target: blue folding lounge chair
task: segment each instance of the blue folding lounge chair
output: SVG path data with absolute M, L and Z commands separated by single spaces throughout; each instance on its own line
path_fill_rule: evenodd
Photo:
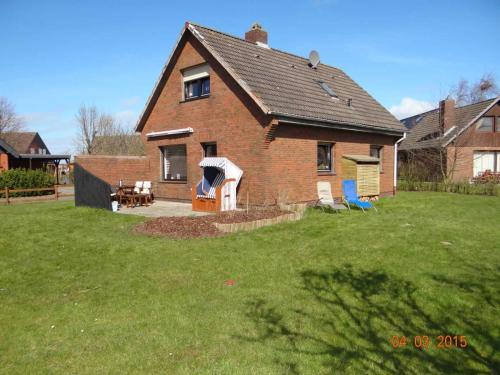
M 376 207 L 373 206 L 370 202 L 366 201 L 360 201 L 357 193 L 356 180 L 342 180 L 342 186 L 345 203 L 346 202 L 349 209 L 351 204 L 361 208 L 365 213 L 365 209 L 373 208 L 377 211 Z

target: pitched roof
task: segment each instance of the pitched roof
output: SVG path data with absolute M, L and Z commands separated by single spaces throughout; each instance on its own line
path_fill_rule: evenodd
M 6 142 L 20 154 L 25 154 L 30 152 L 29 148 L 34 139 L 38 134 L 35 132 L 11 132 L 9 133 L 5 133 L 0 136 Z
M 448 144 L 450 142 L 473 122 L 495 102 L 497 102 L 500 98 L 496 98 L 460 107 L 455 108 L 453 129 L 441 137 L 440 120 L 440 113 L 439 108 L 404 119 L 401 120 L 408 130 L 406 139 L 400 143 L 400 150 L 404 150 L 428 148 L 433 148 Z
M 0 150 L 3 150 L 9 154 L 17 158 L 19 157 L 19 153 L 9 144 L 1 138 L 0 139 Z
M 307 59 L 275 49 L 262 47 L 246 40 L 195 24 L 188 24 L 184 31 L 189 30 L 242 87 L 265 113 L 286 118 L 299 119 L 322 123 L 348 125 L 354 129 L 388 131 L 396 134 L 401 133 L 406 129 L 388 111 L 340 69 L 320 63 L 316 69 L 310 68 Z M 137 125 L 136 131 L 141 131 L 149 112 L 148 107 L 154 105 L 155 91 L 160 90 L 161 76 Z M 337 98 L 333 98 L 320 86 L 321 81 L 331 87 Z M 346 103 L 352 98 L 351 107 Z M 164 67 L 162 75 L 168 70 Z

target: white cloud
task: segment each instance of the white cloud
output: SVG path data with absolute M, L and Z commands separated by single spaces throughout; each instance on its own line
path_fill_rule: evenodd
M 122 110 L 124 111 L 119 111 L 114 114 L 114 116 L 119 123 L 124 126 L 130 128 L 134 126 L 138 119 L 138 115 L 135 111 L 131 110 Z
M 427 101 L 422 101 L 408 97 L 406 97 L 401 100 L 400 104 L 395 105 L 391 106 L 389 110 L 395 117 L 399 119 L 403 119 L 420 113 L 428 111 L 435 108 L 433 104 Z
M 77 129 L 73 114 L 67 113 L 61 109 L 56 109 L 58 110 L 43 112 L 33 112 L 21 114 L 26 130 L 38 132 L 52 154 L 62 153 L 72 148 L 73 140 L 76 133 Z
M 138 104 L 140 101 L 140 97 L 136 96 L 131 97 L 127 98 L 121 100 L 121 106 L 128 109 L 129 108 L 131 108 Z

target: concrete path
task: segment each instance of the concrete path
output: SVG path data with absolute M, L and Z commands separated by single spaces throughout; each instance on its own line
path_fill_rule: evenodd
M 149 217 L 158 217 L 165 216 L 169 217 L 174 216 L 201 216 L 208 215 L 211 213 L 200 212 L 196 212 L 192 211 L 191 207 L 191 203 L 178 202 L 168 201 L 159 201 L 157 200 L 151 205 L 147 207 L 143 206 L 137 206 L 133 208 L 128 208 L 123 205 L 119 210 L 118 213 L 123 214 L 129 214 L 142 216 Z

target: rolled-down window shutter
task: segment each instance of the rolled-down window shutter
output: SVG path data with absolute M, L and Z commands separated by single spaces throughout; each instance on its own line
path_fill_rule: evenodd
M 202 65 L 187 69 L 183 71 L 183 81 L 186 82 L 210 76 L 209 75 L 209 68 L 208 64 L 203 64 L 205 65 Z

